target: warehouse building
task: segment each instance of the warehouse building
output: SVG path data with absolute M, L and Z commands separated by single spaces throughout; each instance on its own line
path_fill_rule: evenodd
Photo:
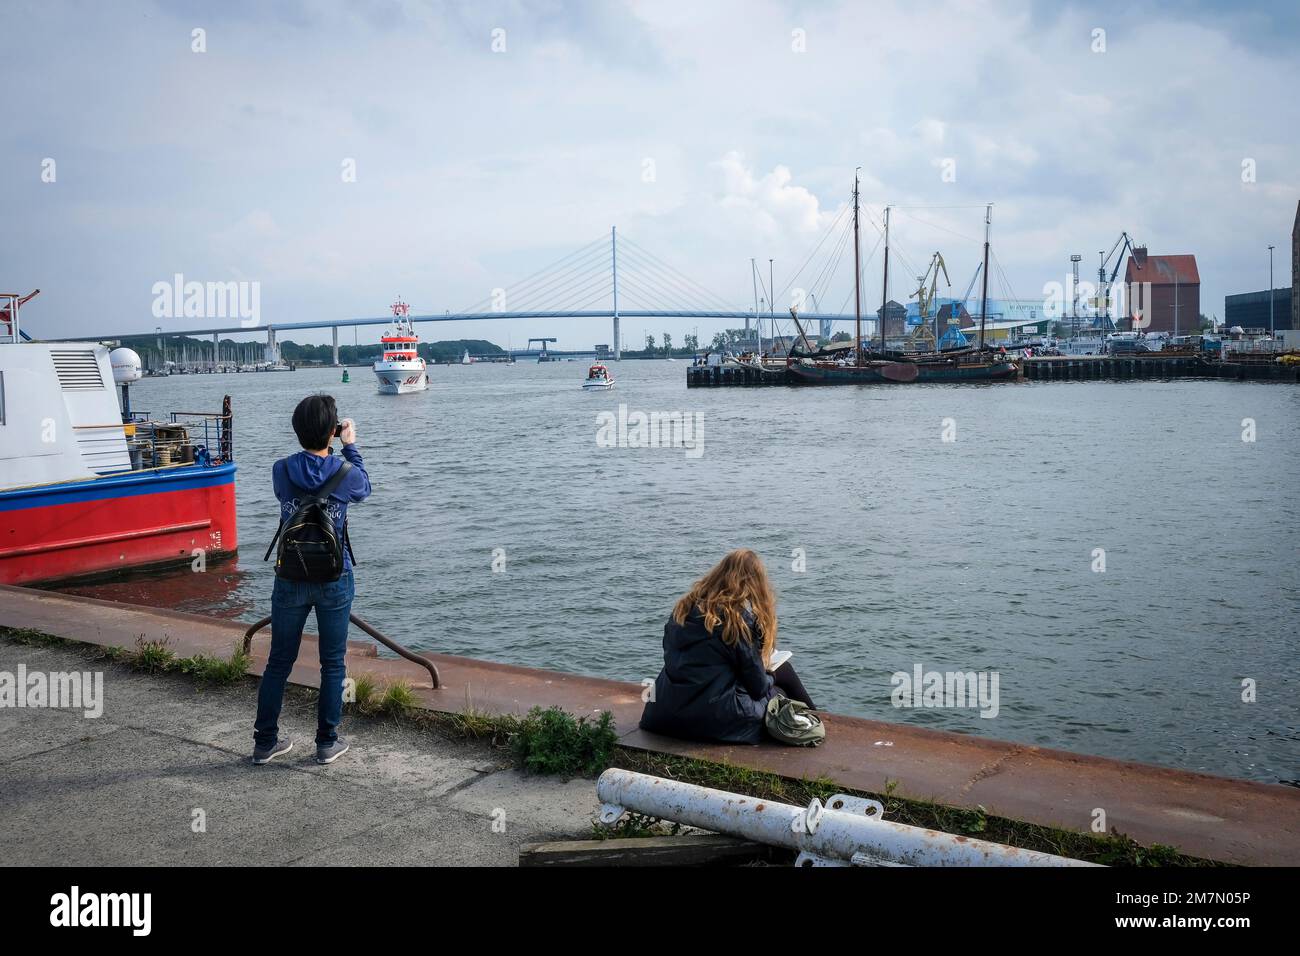
M 1294 313 L 1293 288 L 1278 288 L 1271 291 L 1267 289 L 1259 291 L 1225 296 L 1224 325 L 1229 328 L 1238 327 L 1245 329 L 1281 330 L 1293 328 Z M 1272 298 L 1272 310 L 1270 314 L 1270 298 Z
M 1147 332 L 1165 331 L 1175 334 L 1190 334 L 1198 331 L 1200 320 L 1200 277 L 1194 255 L 1149 255 L 1147 246 L 1136 246 L 1126 263 L 1125 288 L 1129 328 L 1133 328 L 1133 322 L 1138 310 L 1142 311 L 1142 320 L 1136 326 Z

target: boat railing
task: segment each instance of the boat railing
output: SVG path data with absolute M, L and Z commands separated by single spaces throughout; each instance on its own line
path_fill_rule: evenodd
M 134 470 L 180 464 L 202 463 L 221 464 L 233 461 L 233 417 L 230 410 L 229 396 L 224 399 L 222 412 L 171 411 L 165 421 L 156 420 L 148 411 L 133 412 L 126 423 L 128 445 Z

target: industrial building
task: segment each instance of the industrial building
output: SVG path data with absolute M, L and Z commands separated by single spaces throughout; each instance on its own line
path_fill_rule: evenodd
M 1300 330 L 1300 295 L 1296 295 L 1300 287 L 1300 201 L 1298 201 L 1292 236 L 1291 286 L 1225 296 L 1224 323 L 1228 328 L 1237 327 L 1262 330 Z
M 1139 309 L 1143 317 L 1136 327 L 1148 332 L 1164 331 L 1174 334 L 1192 334 L 1198 330 L 1200 321 L 1200 279 L 1195 255 L 1150 255 L 1146 246 L 1134 246 L 1126 264 L 1125 279 L 1126 306 L 1129 328 L 1134 328 L 1133 321 Z
M 1240 327 L 1244 329 L 1281 330 L 1293 328 L 1293 288 L 1278 288 L 1276 289 L 1229 295 L 1225 297 L 1224 325 L 1229 328 Z

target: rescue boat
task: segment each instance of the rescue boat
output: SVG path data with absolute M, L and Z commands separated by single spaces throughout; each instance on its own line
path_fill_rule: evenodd
M 418 356 L 418 339 L 409 316 L 409 306 L 400 299 L 390 307 L 394 315 L 394 325 L 381 336 L 382 354 L 372 367 L 378 380 L 378 389 L 381 394 L 402 394 L 427 390 L 428 380 L 425 360 Z

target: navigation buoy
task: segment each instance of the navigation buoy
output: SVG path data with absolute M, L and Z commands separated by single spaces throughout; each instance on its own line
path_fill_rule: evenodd
M 342 376 L 342 383 L 349 383 L 349 373 L 347 369 L 344 369 Z

